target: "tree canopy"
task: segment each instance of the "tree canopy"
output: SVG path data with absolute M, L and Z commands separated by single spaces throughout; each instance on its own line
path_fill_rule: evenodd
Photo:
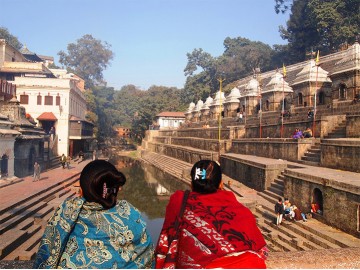
M 3 27 L 0 27 L 0 39 L 4 39 L 12 46 L 18 50 L 20 50 L 23 46 L 23 45 L 18 39 L 18 38 L 10 33 L 7 28 Z
M 67 67 L 68 71 L 75 73 L 85 80 L 86 87 L 90 87 L 94 85 L 99 85 L 104 84 L 103 71 L 107 68 L 114 56 L 113 52 L 110 49 L 111 45 L 106 42 L 93 38 L 92 35 L 86 34 L 82 38 L 78 39 L 76 43 L 72 43 L 68 44 L 67 48 L 67 52 L 61 51 L 58 53 L 59 57 L 59 62 L 63 65 Z
M 205 99 L 219 89 L 218 77 L 225 77 L 226 80 L 224 86 L 226 92 L 226 85 L 230 85 L 237 80 L 252 73 L 255 68 L 260 68 L 263 72 L 271 69 L 273 65 L 273 56 L 276 52 L 268 45 L 258 41 L 254 41 L 241 37 L 233 38 L 227 37 L 224 41 L 224 53 L 218 57 L 214 57 L 200 48 L 194 49 L 192 53 L 187 53 L 188 62 L 183 72 L 187 77 L 184 89 L 181 95 L 181 101 L 187 104 L 191 102 L 196 102 L 200 99 Z
M 280 27 L 280 33 L 282 38 L 288 41 L 287 47 L 284 47 L 284 54 L 287 54 L 292 63 L 305 60 L 306 54 L 313 50 L 318 50 L 325 54 L 332 53 L 348 43 L 353 43 L 356 37 L 359 33 L 360 25 L 360 0 L 275 0 L 275 7 L 276 13 L 290 11 L 290 16 L 288 21 L 286 27 Z

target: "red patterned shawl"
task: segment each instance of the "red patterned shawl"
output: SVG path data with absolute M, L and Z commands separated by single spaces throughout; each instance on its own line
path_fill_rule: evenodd
M 168 242 L 168 238 L 175 236 L 174 224 L 180 209 L 184 192 L 182 191 L 177 191 L 171 196 L 166 211 L 164 223 L 156 249 L 156 268 L 166 268 L 170 267 L 183 268 L 203 268 L 214 260 L 229 254 L 245 251 L 251 251 L 260 252 L 265 247 L 266 243 L 257 225 L 254 217 L 250 210 L 238 202 L 233 193 L 228 191 L 219 190 L 211 194 L 202 194 L 194 192 L 190 193 L 180 227 L 180 233 L 177 248 L 171 248 L 169 252 Z M 171 253 L 172 264 L 163 263 L 166 253 Z

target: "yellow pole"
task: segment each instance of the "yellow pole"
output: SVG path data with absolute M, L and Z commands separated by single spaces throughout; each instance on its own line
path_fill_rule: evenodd
M 221 96 L 222 92 L 222 82 L 226 79 L 219 78 L 218 80 L 220 84 L 220 95 L 219 99 L 220 105 L 219 123 L 219 146 L 220 148 L 221 132 L 221 120 L 222 114 L 221 116 L 222 112 L 222 94 Z
M 222 82 L 226 79 L 224 79 L 220 77 L 218 80 L 220 84 L 220 88 L 219 93 L 220 93 L 219 100 L 220 106 L 219 123 L 219 132 L 218 136 L 219 134 L 218 141 L 219 141 L 218 146 L 219 153 L 218 160 L 220 163 L 220 159 L 221 143 L 221 125 L 222 109 Z

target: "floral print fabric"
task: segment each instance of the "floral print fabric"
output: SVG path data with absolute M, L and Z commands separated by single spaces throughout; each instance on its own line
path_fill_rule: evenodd
M 84 198 L 73 198 L 64 201 L 57 209 L 53 215 L 49 220 L 40 244 L 39 250 L 34 264 L 34 268 L 141 268 L 154 268 L 154 250 L 151 238 L 146 229 L 146 225 L 141 216 L 138 210 L 125 200 L 119 201 L 113 208 L 106 210 L 98 203 L 85 202 Z

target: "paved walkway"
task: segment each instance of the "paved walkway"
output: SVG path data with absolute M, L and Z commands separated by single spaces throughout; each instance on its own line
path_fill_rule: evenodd
M 52 169 L 42 172 L 40 177 L 40 181 L 33 182 L 33 177 L 29 176 L 19 179 L 4 180 L 0 180 L 0 211 L 9 207 L 15 204 L 22 199 L 27 198 L 44 190 L 55 184 L 63 181 L 63 180 L 71 178 L 75 176 L 79 176 L 82 170 L 87 163 L 91 161 L 91 159 L 80 162 L 78 165 L 77 161 L 72 161 L 71 164 L 70 169 L 60 167 Z

